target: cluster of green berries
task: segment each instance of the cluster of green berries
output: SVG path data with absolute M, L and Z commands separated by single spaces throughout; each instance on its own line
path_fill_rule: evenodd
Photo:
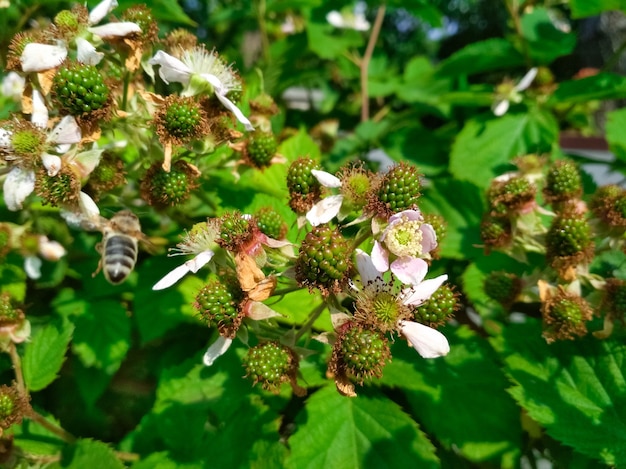
M 246 147 L 246 157 L 251 166 L 258 168 L 264 168 L 270 165 L 272 159 L 276 153 L 278 145 L 275 137 L 273 133 L 269 132 L 256 131 L 249 136 Z
M 587 322 L 593 317 L 593 310 L 585 300 L 579 296 L 569 293 L 559 286 L 557 293 L 542 304 L 542 314 L 544 326 L 544 337 L 548 342 L 552 342 L 556 340 L 570 340 L 575 338 L 584 336 L 587 332 Z
M 72 115 L 77 116 L 82 116 L 87 115 L 104 108 L 107 104 L 109 97 L 109 89 L 105 83 L 103 78 L 94 65 L 87 65 L 76 62 L 70 62 L 58 70 L 54 77 L 53 82 L 52 91 L 56 101 L 60 108 Z
M 546 176 L 546 182 L 543 191 L 544 197 L 547 202 L 557 206 L 560 204 L 577 199 L 583 194 L 582 181 L 580 173 L 576 164 L 568 160 L 558 160 L 550 168 Z
M 126 184 L 126 174 L 124 162 L 117 156 L 109 151 L 105 151 L 102 155 L 99 164 L 90 174 L 89 179 L 84 190 L 90 194 L 94 201 L 98 201 L 101 195 L 111 192 L 115 188 L 120 187 Z
M 0 385 L 0 430 L 5 430 L 12 426 L 21 422 L 23 418 L 29 410 L 28 399 L 19 392 L 15 383 L 12 386 Z
M 433 328 L 439 327 L 447 322 L 461 306 L 458 298 L 459 294 L 448 284 L 443 284 L 433 293 L 429 299 L 417 308 L 414 312 L 414 317 L 415 321 Z
M 382 377 L 382 371 L 385 365 L 390 359 L 391 355 L 387 339 L 383 333 L 354 323 L 348 323 L 339 334 L 333 348 L 333 355 L 329 363 L 329 370 L 333 375 L 341 374 L 361 384 L 366 379 L 374 377 L 378 378 Z
M 487 197 L 491 215 L 495 217 L 506 216 L 523 209 L 525 206 L 534 201 L 536 194 L 536 187 L 526 178 L 522 176 L 513 177 L 505 181 L 493 181 L 487 193 Z
M 616 185 L 600 186 L 591 199 L 589 206 L 595 217 L 602 221 L 609 229 L 616 231 L 616 235 L 621 235 L 626 228 L 626 190 Z
M 576 266 L 581 263 L 588 263 L 592 260 L 594 253 L 594 243 L 592 239 L 591 229 L 584 215 L 573 212 L 565 212 L 554 218 L 546 235 L 546 258 L 552 267 L 556 269 L 562 277 L 569 268 Z
M 507 218 L 491 217 L 490 215 L 486 215 L 483 219 L 480 226 L 480 236 L 485 245 L 486 250 L 501 248 L 509 245 L 512 239 L 512 230 L 511 221 Z
M 190 98 L 177 98 L 165 103 L 164 111 L 155 115 L 155 124 L 158 133 L 162 139 L 169 140 L 178 143 L 183 143 L 199 137 L 202 133 L 203 124 L 205 119 L 201 108 L 197 102 Z
M 621 322 L 622 324 L 626 323 L 626 281 L 621 279 L 614 278 L 610 278 L 606 280 L 601 307 L 606 313 L 611 319 Z
M 231 282 L 214 279 L 206 284 L 196 295 L 194 306 L 209 327 L 217 327 L 221 335 L 230 338 L 235 336 L 243 318 L 239 307 L 243 298 L 243 294 L 234 281 Z
M 244 216 L 238 211 L 227 212 L 219 218 L 220 229 L 219 236 L 216 241 L 223 248 L 232 251 L 238 251 L 247 243 L 251 240 L 257 232 L 256 220 Z
M 522 291 L 522 281 L 516 274 L 499 271 L 493 271 L 484 279 L 484 291 L 490 298 L 507 307 L 514 303 Z
M 296 279 L 301 286 L 307 286 L 311 288 L 318 288 L 324 294 L 341 291 L 348 281 L 351 265 L 350 257 L 351 253 L 349 242 L 343 237 L 339 231 L 326 225 L 320 225 L 309 232 L 301 244 L 295 267 L 296 271 Z
M 141 196 L 148 204 L 157 208 L 162 208 L 180 205 L 188 200 L 192 191 L 198 187 L 197 180 L 199 176 L 197 170 L 188 163 L 183 160 L 176 160 L 168 172 L 163 168 L 160 162 L 153 163 L 142 179 L 140 186 Z
M 381 179 L 378 185 L 371 194 L 370 199 L 367 206 L 369 211 L 376 214 L 382 218 L 387 218 L 393 214 L 410 209 L 416 209 L 420 193 L 421 185 L 420 174 L 416 168 L 408 163 L 402 162 L 392 167 Z
M 0 327 L 18 324 L 20 322 L 24 319 L 24 313 L 19 309 L 13 306 L 12 302 L 11 297 L 8 293 L 2 293 L 0 296 Z
M 271 207 L 263 207 L 256 212 L 255 215 L 256 222 L 259 229 L 262 233 L 271 238 L 279 240 L 286 238 L 288 227 L 282 216 Z
M 41 168 L 36 172 L 35 192 L 42 200 L 43 205 L 75 207 L 77 205 L 81 188 L 81 182 L 77 175 L 67 166 L 62 166 L 60 172 L 54 176 L 50 176 L 45 168 Z
M 313 169 L 320 169 L 319 163 L 310 158 L 299 158 L 290 165 L 288 170 L 286 179 L 290 197 L 289 205 L 294 212 L 299 215 L 304 214 L 312 207 L 321 194 L 321 185 L 311 172 Z
M 246 369 L 246 375 L 253 380 L 255 384 L 260 383 L 263 389 L 271 392 L 278 393 L 282 384 L 294 380 L 298 362 L 297 358 L 293 352 L 287 347 L 274 341 L 259 344 L 249 350 L 243 361 Z

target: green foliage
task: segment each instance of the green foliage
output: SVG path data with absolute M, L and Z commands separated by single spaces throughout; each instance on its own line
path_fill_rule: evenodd
M 519 1 L 503 0 L 358 2 L 321 0 L 199 2 L 150 0 L 138 15 L 152 16 L 156 22 L 117 40 L 91 33 L 93 27 L 116 23 L 136 1 L 123 0 L 100 20 L 88 20 L 81 7 L 78 30 L 64 30 L 54 16 L 76 5 L 65 1 L 0 1 L 0 47 L 4 69 L 0 107 L 0 312 L 1 391 L 9 385 L 24 408 L 0 425 L 0 467 L 135 468 L 139 469 L 383 467 L 623 467 L 626 463 L 625 310 L 609 293 L 626 281 L 626 192 L 620 184 L 603 188 L 605 174 L 620 182 L 626 172 L 626 111 L 606 101 L 626 99 L 626 80 L 620 67 L 624 44 L 612 44 L 613 57 L 588 40 L 592 17 L 626 9 L 624 0 Z M 416 311 L 446 275 L 445 296 L 458 298 L 461 308 L 438 330 L 416 323 Z M 182 144 L 160 118 L 182 94 L 194 110 L 192 141 Z M 615 160 L 565 154 L 561 144 L 590 136 L 605 140 Z M 574 219 L 586 242 L 554 253 L 555 219 Z M 104 250 L 113 237 L 129 275 L 121 285 L 109 284 L 100 268 L 115 268 L 115 249 Z M 14 133 L 25 130 L 42 146 L 41 152 L 16 152 Z M 553 163 L 565 159 L 568 173 L 556 179 L 569 190 L 545 189 Z M 446 235 L 437 241 L 414 210 L 440 217 Z M 269 207 L 271 213 L 272 240 L 258 231 L 254 214 Z M 37 69 L 52 56 L 67 53 L 73 74 L 62 78 L 57 63 Z M 196 302 L 229 306 L 208 325 Z M 111 222 L 122 209 L 135 213 L 141 226 L 121 227 Z M 280 360 L 263 357 L 250 366 L 249 352 L 265 346 L 280 351 Z M 498 292 L 504 274 L 513 297 L 486 295 L 485 280 Z M 199 300 L 199 292 L 216 276 L 224 287 Z M 44 41 L 48 48 L 31 62 L 25 47 Z M 532 195 L 511 209 L 512 186 Z M 601 69 L 580 68 L 592 49 Z M 557 322 L 549 313 L 562 298 L 567 307 Z M 604 33 L 616 40 L 620 32 L 602 18 Z M 67 198 L 54 198 L 48 188 L 55 185 Z M 196 40 L 205 49 L 185 57 Z M 79 38 L 93 45 L 99 55 L 90 55 Z M 88 0 L 87 13 L 102 3 Z M 267 360 L 279 371 L 266 373 Z M 75 182 L 62 188 L 62 176 Z M 506 186 L 510 177 L 523 184 Z

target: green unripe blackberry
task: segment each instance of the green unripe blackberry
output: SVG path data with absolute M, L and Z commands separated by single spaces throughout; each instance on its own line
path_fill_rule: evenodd
M 163 127 L 166 131 L 168 136 L 178 141 L 185 142 L 197 137 L 199 133 L 203 118 L 200 107 L 196 102 L 191 99 L 186 99 L 182 98 L 168 104 L 162 118 Z
M 35 156 L 41 155 L 46 148 L 46 134 L 35 126 L 22 121 L 20 123 L 15 125 L 11 137 L 11 146 L 15 154 L 27 161 Z
M 544 325 L 544 338 L 549 342 L 571 339 L 585 335 L 587 331 L 586 323 L 593 317 L 593 310 L 585 300 L 579 296 L 568 292 L 560 285 L 555 294 L 549 294 L 544 300 L 542 306 L 542 314 Z
M 512 230 L 510 221 L 506 218 L 493 218 L 488 216 L 483 219 L 480 228 L 480 235 L 481 239 L 485 244 L 486 249 L 506 247 L 511 242 L 512 236 Z
M 307 234 L 300 247 L 298 258 L 295 265 L 296 273 L 296 279 L 301 286 L 307 286 L 311 289 L 318 288 L 325 296 L 332 292 L 339 292 L 347 284 L 351 265 L 350 257 L 351 253 L 350 244 L 337 230 L 325 225 L 320 225 Z
M 11 386 L 4 385 L 0 386 L 0 433 L 13 425 L 21 422 L 23 417 L 29 409 L 28 398 L 20 394 L 15 383 Z
M 507 307 L 514 302 L 522 291 L 522 281 L 517 275 L 501 271 L 494 272 L 490 272 L 489 275 L 485 278 L 483 287 L 487 296 L 503 305 L 503 306 Z
M 196 296 L 194 306 L 200 314 L 203 320 L 210 327 L 217 327 L 221 335 L 230 338 L 234 338 L 243 318 L 239 306 L 243 298 L 243 294 L 234 281 L 230 282 L 217 279 L 212 279 L 200 290 Z
M 301 157 L 294 161 L 290 166 L 287 173 L 287 185 L 290 195 L 289 205 L 294 212 L 299 215 L 305 214 L 321 196 L 321 185 L 311 172 L 314 169 L 320 169 L 319 164 L 310 158 Z
M 239 211 L 226 212 L 226 213 L 220 217 L 220 231 L 219 236 L 216 241 L 223 248 L 232 251 L 239 251 L 243 245 L 250 241 L 257 232 L 256 224 L 256 220 L 243 216 Z
M 52 88 L 54 99 L 62 110 L 74 116 L 81 116 L 93 113 L 102 109 L 106 106 L 109 98 L 109 89 L 95 66 L 83 64 L 76 62 L 71 62 L 60 68 L 54 77 Z
M 142 43 L 155 42 L 158 35 L 158 25 L 150 9 L 145 5 L 136 5 L 129 8 L 122 14 L 122 20 L 132 22 L 138 25 L 141 30 L 138 34 L 141 38 Z
M 593 242 L 591 236 L 591 229 L 586 219 L 581 215 L 570 213 L 565 213 L 554 218 L 550 227 L 546 235 L 546 256 L 549 262 L 553 263 L 559 258 L 572 260 L 568 265 L 575 265 L 584 261 L 589 262 L 593 254 Z
M 552 204 L 566 202 L 566 201 L 579 198 L 582 193 L 582 182 L 580 173 L 575 163 L 568 160 L 559 160 L 552 165 L 547 174 L 546 179 L 546 185 L 543 191 L 544 196 L 547 202 Z
M 415 167 L 405 162 L 401 162 L 393 167 L 383 176 L 379 185 L 372 193 L 368 202 L 368 211 L 375 213 L 381 218 L 387 218 L 395 213 L 410 209 L 416 209 L 421 187 L 420 174 Z
M 252 166 L 258 168 L 263 168 L 269 166 L 277 150 L 277 142 L 275 136 L 270 132 L 265 132 L 257 131 L 249 136 L 246 149 L 246 156 Z
M 24 320 L 24 313 L 19 309 L 14 307 L 12 303 L 10 295 L 8 293 L 0 294 L 0 327 L 18 324 L 19 323 Z
M 589 206 L 594 215 L 605 223 L 610 228 L 618 228 L 618 236 L 626 225 L 626 191 L 617 185 L 600 186 L 589 202 Z
M 282 216 L 271 207 L 263 207 L 256 212 L 255 217 L 258 227 L 262 233 L 271 238 L 276 239 L 284 239 L 287 233 L 288 228 Z
M 414 312 L 415 321 L 434 328 L 445 324 L 461 306 L 458 300 L 458 294 L 448 284 L 443 284 L 434 292 L 428 300 L 417 308 Z
M 141 196 L 148 204 L 158 208 L 180 205 L 188 200 L 192 191 L 198 187 L 198 174 L 197 170 L 183 160 L 177 160 L 172 166 L 168 173 L 162 167 L 161 163 L 157 162 L 150 167 L 142 179 L 140 184 Z
M 76 206 L 78 202 L 81 188 L 81 184 L 80 180 L 74 172 L 64 164 L 56 176 L 49 176 L 46 168 L 41 168 L 37 171 L 34 191 L 42 200 L 42 205 L 61 206 Z
M 85 188 L 95 201 L 99 200 L 101 194 L 106 193 L 118 187 L 125 185 L 126 183 L 124 162 L 117 156 L 109 151 L 105 151 L 102 155 L 98 165 L 89 176 L 89 180 Z
M 527 178 L 521 177 L 513 177 L 505 181 L 497 180 L 493 181 L 487 193 L 487 197 L 492 216 L 503 216 L 507 215 L 511 212 L 515 212 L 521 210 L 535 199 L 536 191 L 536 187 Z
M 246 376 L 252 379 L 255 384 L 260 383 L 264 390 L 276 393 L 280 392 L 281 384 L 295 379 L 295 374 L 297 370 L 297 358 L 293 352 L 288 348 L 276 342 L 265 342 L 250 349 L 244 358 L 243 363 L 246 370 Z
M 338 337 L 333 350 L 333 356 L 331 363 L 336 360 L 337 366 L 343 369 L 347 376 L 362 384 L 365 379 L 374 377 L 378 378 L 382 377 L 382 371 L 386 363 L 391 357 L 388 341 L 385 336 L 381 332 L 361 327 L 356 325 L 348 328 L 342 333 Z
M 55 16 L 53 21 L 57 30 L 64 39 L 69 41 L 79 33 L 82 29 L 86 28 L 88 19 L 86 9 L 80 7 L 73 10 L 62 10 Z
M 423 214 L 424 222 L 431 225 L 435 232 L 438 244 L 440 244 L 445 238 L 447 234 L 447 223 L 444 218 L 444 217 L 438 214 Z

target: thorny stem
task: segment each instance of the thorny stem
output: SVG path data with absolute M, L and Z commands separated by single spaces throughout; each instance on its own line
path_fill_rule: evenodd
M 51 423 L 47 420 L 40 414 L 34 410 L 31 409 L 28 416 L 29 418 L 40 425 L 61 438 L 64 441 L 68 443 L 72 443 L 76 442 L 77 438 L 62 428 L 55 425 Z
M 520 5 L 518 0 L 504 0 L 507 9 L 513 21 L 514 28 L 517 35 L 520 39 L 525 62 L 527 68 L 530 69 L 532 65 L 532 62 L 530 56 L 528 43 L 523 33 L 520 16 Z
M 360 63 L 361 95 L 362 104 L 361 109 L 361 122 L 369 121 L 369 107 L 368 84 L 368 68 L 376 43 L 378 39 L 384 18 L 386 7 L 383 3 L 378 9 L 370 37 L 366 49 L 365 53 Z
M 23 375 L 21 364 L 21 360 L 18 353 L 14 342 L 9 342 L 9 353 L 13 367 L 15 371 L 16 380 L 17 384 L 17 388 L 20 394 L 21 395 L 25 396 L 27 393 L 24 380 Z
M 322 303 L 313 310 L 310 315 L 307 321 L 300 329 L 295 336 L 294 341 L 296 343 L 304 334 L 310 330 L 314 322 L 318 319 L 321 314 L 327 307 L 326 303 Z

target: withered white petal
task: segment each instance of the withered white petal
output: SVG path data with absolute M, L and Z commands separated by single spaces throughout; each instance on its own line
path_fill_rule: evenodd
M 162 51 L 159 51 L 147 62 L 151 65 L 160 65 L 159 75 L 165 83 L 178 82 L 185 85 L 189 82 L 192 70 L 180 60 Z
M 128 22 L 113 22 L 102 25 L 88 28 L 89 32 L 102 38 L 113 37 L 125 37 L 133 33 L 141 33 L 141 28 L 136 23 Z
M 101 52 L 97 52 L 95 47 L 88 41 L 83 38 L 78 37 L 75 41 L 77 48 L 77 60 L 82 63 L 88 65 L 97 65 L 101 61 L 105 54 Z
M 54 45 L 34 43 L 30 43 L 25 46 L 20 59 L 23 72 L 39 72 L 51 69 L 60 65 L 67 58 L 67 50 L 65 46 L 61 45 Z
M 39 257 L 35 256 L 27 256 L 24 260 L 24 269 L 28 277 L 35 280 L 41 278 L 41 269 L 42 261 Z
M 226 352 L 229 348 L 232 343 L 232 339 L 225 338 L 220 335 L 217 340 L 208 348 L 203 357 L 203 362 L 205 366 L 211 366 L 215 361 L 218 358 Z
M 335 176 L 325 171 L 312 169 L 311 172 L 321 185 L 328 188 L 337 188 L 341 187 L 341 180 Z
M 317 226 L 328 222 L 338 215 L 343 201 L 343 195 L 333 195 L 323 199 L 314 205 L 306 214 L 306 219 L 310 222 L 312 226 Z
M 33 192 L 35 185 L 35 171 L 25 170 L 15 166 L 7 175 L 3 187 L 3 193 L 6 206 L 11 211 L 16 211 L 22 208 L 22 205 L 25 199 Z
M 67 115 L 61 119 L 61 120 L 48 135 L 47 140 L 49 143 L 60 144 L 70 144 L 79 143 L 81 140 L 81 131 L 74 117 Z
M 419 323 L 408 321 L 401 321 L 400 324 L 402 333 L 407 339 L 415 350 L 424 358 L 435 358 L 447 355 L 451 349 L 445 336 L 438 331 L 434 329 Z
M 41 155 L 42 162 L 47 171 L 47 174 L 52 177 L 57 175 L 61 168 L 62 161 L 59 156 L 45 153 Z
M 161 290 L 169 287 L 173 285 L 185 276 L 190 270 L 188 266 L 183 264 L 171 271 L 167 274 L 152 287 L 152 290 Z
M 31 122 L 35 125 L 41 128 L 46 128 L 48 122 L 49 116 L 48 110 L 45 104 L 45 101 L 41 93 L 37 90 L 33 90 L 32 97 L 32 107 Z
M 106 17 L 106 15 L 116 7 L 118 6 L 117 0 L 103 0 L 91 10 L 89 14 L 88 19 L 89 24 L 96 24 Z

